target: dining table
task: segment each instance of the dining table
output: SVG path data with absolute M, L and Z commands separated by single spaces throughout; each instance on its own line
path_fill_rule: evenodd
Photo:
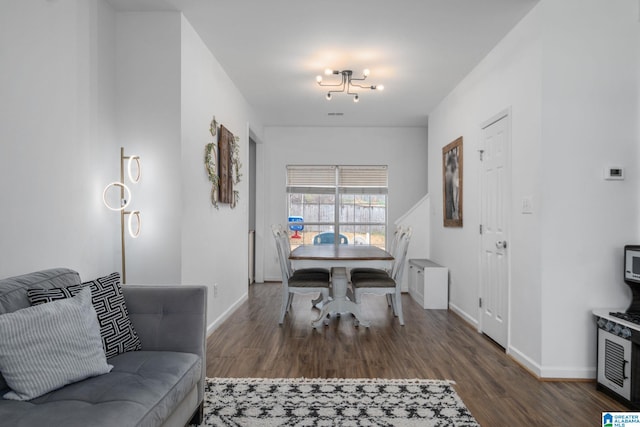
M 348 245 L 322 244 L 320 245 L 302 245 L 295 248 L 291 251 L 289 258 L 294 269 L 320 267 L 330 269 L 332 282 L 331 295 L 331 300 L 322 305 L 320 316 L 312 324 L 315 329 L 324 324 L 328 316 L 333 313 L 340 314 L 349 313 L 354 316 L 356 325 L 368 327 L 370 323 L 362 318 L 359 305 L 354 301 L 353 296 L 348 294 L 348 269 L 360 267 L 367 267 L 383 269 L 390 269 L 395 258 L 384 249 L 375 246 L 365 245 Z

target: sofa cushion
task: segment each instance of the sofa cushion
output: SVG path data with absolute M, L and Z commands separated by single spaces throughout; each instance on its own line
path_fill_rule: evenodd
M 2 396 L 6 399 L 17 400 L 29 400 L 73 382 L 109 372 L 111 368 L 107 363 L 102 347 L 100 332 L 95 312 L 91 302 L 91 290 L 85 287 L 76 297 L 37 307 L 30 307 L 10 313 L 0 315 L 0 368 L 11 390 Z
M 120 285 L 120 274 L 116 272 L 107 276 L 77 285 L 70 286 L 65 288 L 35 289 L 34 288 L 27 290 L 27 295 L 32 306 L 70 297 L 77 294 L 83 287 L 90 286 L 92 293 L 92 300 L 99 322 L 105 353 L 107 358 L 129 351 L 141 350 L 141 342 L 130 320 Z
M 121 354 L 108 360 L 114 367 L 110 373 L 71 384 L 30 401 L 20 402 L 0 399 L 0 421 L 14 427 L 39 426 L 55 426 L 76 427 L 85 426 L 100 427 L 153 426 L 160 425 L 170 416 L 172 411 L 195 387 L 202 374 L 201 358 L 194 354 L 177 352 L 136 351 Z

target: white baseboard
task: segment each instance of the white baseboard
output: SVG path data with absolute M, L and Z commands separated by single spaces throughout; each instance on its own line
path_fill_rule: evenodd
M 597 374 L 595 367 L 573 367 L 545 366 L 541 365 L 513 346 L 509 346 L 506 351 L 508 355 L 512 358 L 535 376 L 542 380 L 549 379 L 595 379 Z M 478 321 L 454 304 L 449 303 L 449 309 L 458 315 L 477 330 L 479 326 Z
M 206 335 L 208 337 L 226 320 L 230 317 L 230 315 L 238 309 L 241 304 L 248 300 L 248 293 L 245 293 L 233 304 L 223 313 L 209 325 L 208 324 Z
M 509 355 L 526 369 L 530 371 L 533 374 L 538 377 L 542 377 L 541 373 L 542 371 L 541 366 L 516 348 L 510 346 L 507 351 Z
M 597 373 L 595 367 L 574 367 L 544 366 L 537 363 L 516 348 L 511 346 L 508 351 L 509 355 L 526 369 L 542 380 L 559 379 L 571 380 L 572 379 L 595 379 Z
M 570 366 L 547 366 L 541 365 L 516 348 L 511 346 L 507 352 L 513 359 L 538 378 L 542 380 L 558 379 L 569 380 L 591 380 L 596 378 L 596 367 L 585 368 Z
M 561 367 L 543 367 L 540 375 L 542 379 L 580 379 L 595 379 L 597 375 L 597 371 L 595 367 L 591 368 Z
M 463 318 L 466 322 L 472 325 L 473 325 L 476 330 L 478 329 L 478 321 L 454 304 L 450 302 L 449 305 L 449 309 L 451 310 L 459 316 Z

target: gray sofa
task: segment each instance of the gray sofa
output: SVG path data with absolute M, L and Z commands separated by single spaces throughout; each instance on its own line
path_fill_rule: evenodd
M 106 360 L 113 368 L 109 373 L 81 380 L 28 401 L 7 400 L 1 397 L 10 390 L 0 374 L 0 425 L 16 427 L 29 426 L 106 426 L 182 426 L 202 423 L 202 417 L 206 363 L 206 288 L 197 286 L 169 286 L 123 285 L 122 289 L 129 317 L 142 343 L 142 350 L 124 352 Z M 0 315 L 30 306 L 26 290 L 32 288 L 58 288 L 81 284 L 79 274 L 72 270 L 60 268 L 42 271 L 0 280 Z

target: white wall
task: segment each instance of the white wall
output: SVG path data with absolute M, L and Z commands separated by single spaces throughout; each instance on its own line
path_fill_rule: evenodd
M 429 132 L 430 150 L 429 175 L 432 217 L 431 259 L 449 268 L 450 276 L 450 305 L 472 323 L 478 323 L 479 273 L 479 256 L 480 236 L 478 230 L 480 220 L 479 201 L 479 148 L 482 124 L 500 112 L 511 107 L 512 173 L 510 217 L 511 295 L 511 324 L 510 345 L 534 360 L 540 360 L 540 319 L 541 315 L 539 257 L 539 215 L 519 215 L 517 200 L 524 196 L 532 196 L 537 209 L 539 178 L 541 71 L 541 44 L 539 35 L 540 13 L 535 8 L 476 68 L 431 114 Z M 464 228 L 443 228 L 442 207 L 442 147 L 463 135 L 464 158 L 463 215 Z
M 133 192 L 129 209 L 141 210 L 142 224 L 141 236 L 136 239 L 126 238 L 127 283 L 181 283 L 181 150 L 180 146 L 181 132 L 181 14 L 177 12 L 118 12 L 116 16 L 117 52 L 117 135 L 118 147 L 105 161 L 115 163 L 119 167 L 120 146 L 125 147 L 125 155 L 137 155 L 141 156 L 142 176 L 140 183 L 128 185 Z
M 245 100 L 184 16 L 177 12 L 117 12 L 118 54 L 118 131 L 126 154 L 141 155 L 144 176 L 140 184 L 131 186 L 134 196 L 131 207 L 142 211 L 143 229 L 139 239 L 127 239 L 127 279 L 129 283 L 167 283 L 200 284 L 208 286 L 208 323 L 210 328 L 224 319 L 233 308 L 246 297 L 248 280 L 248 191 L 247 170 L 241 169 L 244 176 L 236 187 L 240 192 L 240 200 L 235 210 L 222 203 L 217 211 L 210 203 L 211 188 L 204 166 L 204 147 L 215 140 L 208 131 L 213 116 L 240 138 L 241 164 L 248 165 L 248 138 L 250 126 L 260 135 L 261 127 Z M 217 296 L 213 286 L 217 284 Z
M 638 50 L 640 29 L 638 4 L 637 0 L 622 0 L 614 2 L 603 0 L 566 0 L 562 2 L 547 1 L 542 4 L 544 14 L 543 41 L 542 156 L 542 259 L 542 294 L 543 306 L 541 367 L 544 376 L 553 377 L 571 375 L 590 377 L 595 376 L 596 346 L 591 309 L 595 307 L 628 306 L 631 294 L 622 279 L 622 249 L 625 243 L 638 242 L 637 194 L 638 190 L 637 158 L 638 150 L 638 91 L 640 75 Z M 602 169 L 609 165 L 625 166 L 626 180 L 621 182 L 602 180 Z
M 181 212 L 182 242 L 181 261 L 182 271 L 181 282 L 185 284 L 204 284 L 208 286 L 208 318 L 210 324 L 218 323 L 247 295 L 248 275 L 248 202 L 249 126 L 261 133 L 261 128 L 247 103 L 187 20 L 183 16 L 181 36 L 182 40 L 181 109 L 182 134 L 181 157 Z M 210 202 L 211 184 L 208 180 L 204 165 L 204 149 L 206 144 L 217 140 L 209 133 L 209 124 L 214 114 L 218 122 L 240 137 L 241 171 L 242 175 L 240 183 L 234 187 L 240 191 L 240 199 L 234 210 L 227 204 L 220 204 L 217 211 Z M 214 296 L 213 284 L 218 284 L 218 296 Z
M 511 157 L 510 254 L 511 260 L 509 353 L 538 375 L 546 377 L 595 377 L 595 326 L 589 311 L 595 307 L 628 304 L 628 293 L 621 280 L 621 247 L 637 238 L 637 191 L 638 43 L 637 2 L 632 0 L 616 2 L 566 0 L 562 2 L 542 0 L 430 115 L 429 181 L 432 206 L 432 235 L 431 258 L 449 267 L 451 278 L 450 304 L 471 322 L 478 321 L 479 199 L 478 193 L 479 161 L 477 154 L 481 124 L 502 110 L 511 109 Z M 464 229 L 451 229 L 442 227 L 440 148 L 462 134 L 464 138 Z M 620 164 L 626 167 L 627 179 L 623 182 L 606 182 L 601 179 L 602 168 L 609 164 Z M 520 213 L 521 199 L 533 197 L 534 212 L 530 215 Z
M 0 192 L 3 196 L 0 220 L 0 277 L 22 274 L 36 270 L 61 266 L 75 269 L 87 280 L 115 271 L 119 265 L 117 255 L 117 231 L 110 228 L 118 223 L 101 202 L 102 189 L 112 179 L 113 167 L 103 160 L 113 146 L 115 114 L 113 93 L 115 88 L 113 69 L 115 47 L 113 25 L 113 12 L 100 1 L 58 1 L 54 2 L 9 0 L 2 2 L 0 17 L 0 94 Z
M 65 266 L 77 269 L 85 280 L 120 270 L 120 216 L 104 207 L 101 196 L 104 185 L 119 179 L 120 146 L 125 146 L 125 155 L 141 155 L 142 182 L 130 185 L 133 195 L 130 208 L 142 211 L 142 233 L 138 239 L 126 239 L 128 283 L 156 283 L 219 284 L 219 297 L 210 290 L 208 319 L 210 326 L 221 320 L 247 293 L 248 170 L 239 185 L 240 201 L 235 211 L 224 205 L 217 211 L 209 203 L 210 188 L 204 168 L 204 145 L 210 141 L 209 126 L 212 115 L 239 136 L 242 163 L 247 166 L 249 129 L 259 141 L 263 130 L 251 109 L 184 17 L 179 12 L 117 12 L 103 0 L 25 2 L 20 0 L 3 2 L 0 17 L 0 50 L 2 57 L 0 112 L 0 139 L 1 189 L 6 201 L 2 205 L 0 252 L 0 276 L 4 277 L 50 267 Z
M 384 164 L 389 166 L 388 226 L 393 227 L 394 222 L 427 193 L 427 175 L 425 166 L 427 162 L 427 130 L 423 128 L 404 128 L 288 127 L 266 127 L 262 153 L 264 173 L 264 183 L 258 183 L 258 194 L 263 193 L 258 203 L 264 214 L 264 244 L 262 248 L 257 248 L 264 257 L 264 280 L 280 280 L 281 274 L 278 266 L 275 245 L 270 234 L 270 225 L 276 223 L 285 223 L 287 219 L 285 184 L 286 164 L 346 164 L 351 165 Z

